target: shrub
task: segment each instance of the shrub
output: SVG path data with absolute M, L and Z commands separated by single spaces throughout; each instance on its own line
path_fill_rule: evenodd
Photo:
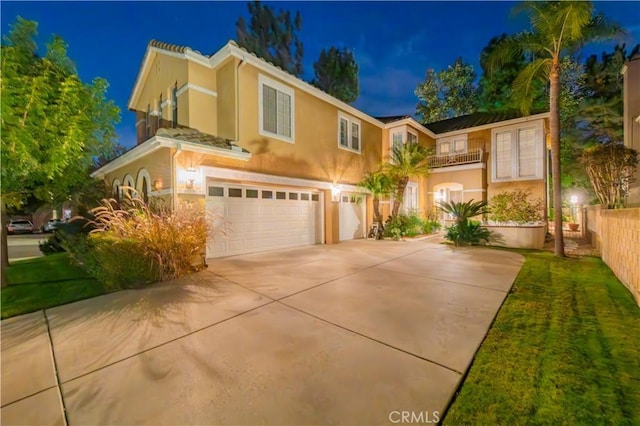
M 386 237 L 390 237 L 397 240 L 403 237 L 413 237 L 422 233 L 423 221 L 417 214 L 413 213 L 409 214 L 400 214 L 394 218 L 390 216 L 386 223 L 383 235 Z
M 423 222 L 422 228 L 422 232 L 425 234 L 431 234 L 441 229 L 441 225 L 437 220 L 429 219 L 428 219 Z
M 469 220 L 464 224 L 455 224 L 446 228 L 445 238 L 450 241 L 451 241 L 457 246 L 461 246 L 466 244 L 475 245 L 488 242 L 491 235 L 491 232 L 487 229 L 482 227 L 480 222 L 471 220 Z
M 200 255 L 204 252 L 211 223 L 205 210 L 199 206 L 184 204 L 173 210 L 163 208 L 153 209 L 139 199 L 134 198 L 124 202 L 129 205 L 123 209 L 115 200 L 103 200 L 100 206 L 90 211 L 95 217 L 90 223 L 94 228 L 83 241 L 78 241 L 73 251 L 75 256 L 84 266 L 91 273 L 109 288 L 116 289 L 143 285 L 151 282 L 169 280 L 196 270 L 199 266 L 195 260 L 201 261 Z
M 531 195 L 530 190 L 525 190 L 517 189 L 512 191 L 504 191 L 492 197 L 489 204 L 489 219 L 496 222 L 501 223 L 514 222 L 518 224 L 523 224 L 542 220 L 542 215 L 541 213 L 544 209 L 544 204 L 541 198 L 528 199 Z

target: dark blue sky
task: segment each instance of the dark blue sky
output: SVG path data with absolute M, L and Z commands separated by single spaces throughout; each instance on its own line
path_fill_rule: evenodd
M 479 53 L 492 37 L 503 32 L 512 33 L 528 27 L 525 17 L 513 17 L 511 11 L 516 2 L 479 2 L 266 2 L 273 7 L 302 12 L 303 24 L 300 34 L 304 47 L 304 80 L 310 80 L 313 75 L 312 65 L 323 47 L 347 47 L 353 50 L 360 68 L 360 97 L 353 105 L 371 115 L 414 114 L 417 100 L 413 92 L 417 84 L 423 80 L 427 68 L 442 69 L 461 56 L 479 71 L 478 60 Z M 246 2 L 14 2 L 2 1 L 0 5 L 2 34 L 6 33 L 18 15 L 39 22 L 39 44 L 42 48 L 52 33 L 60 35 L 69 45 L 69 55 L 75 62 L 82 80 L 88 81 L 97 76 L 106 78 L 110 83 L 109 96 L 122 108 L 122 120 L 118 128 L 122 143 L 129 146 L 135 141 L 134 115 L 125 109 L 148 41 L 155 38 L 170 43 L 188 46 L 205 54 L 211 54 L 235 37 L 235 24 L 239 16 L 249 17 Z M 595 2 L 596 8 L 627 29 L 627 46 L 640 42 L 640 8 L 638 2 Z M 590 48 L 588 53 L 596 53 L 609 48 L 611 43 Z

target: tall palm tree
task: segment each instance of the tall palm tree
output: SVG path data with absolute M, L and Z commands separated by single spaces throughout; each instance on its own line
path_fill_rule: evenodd
M 543 81 L 549 84 L 550 131 L 551 145 L 553 193 L 555 235 L 555 256 L 565 256 L 562 230 L 562 211 L 560 141 L 560 121 L 561 59 L 575 52 L 586 43 L 612 37 L 621 30 L 610 22 L 601 14 L 595 15 L 592 3 L 585 1 L 559 1 L 539 2 L 529 1 L 518 7 L 529 15 L 531 29 L 517 34 L 500 41 L 488 59 L 487 65 L 490 71 L 496 70 L 502 65 L 523 54 L 533 59 L 518 75 L 513 84 L 513 95 L 523 113 L 528 114 L 531 108 L 534 81 Z
M 358 185 L 371 193 L 373 197 L 373 220 L 381 226 L 383 225 L 382 218 L 379 208 L 380 197 L 390 194 L 393 188 L 393 181 L 388 175 L 381 171 L 371 173 L 368 173 Z
M 411 176 L 428 176 L 429 170 L 427 160 L 432 151 L 415 143 L 406 143 L 406 144 L 394 146 L 391 155 L 391 162 L 385 166 L 385 171 L 391 176 L 395 183 L 394 200 L 391 216 L 394 218 L 398 215 L 399 209 L 403 201 L 405 190 Z

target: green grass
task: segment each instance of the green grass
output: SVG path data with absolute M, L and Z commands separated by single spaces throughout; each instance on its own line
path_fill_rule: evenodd
M 559 259 L 550 253 L 522 251 L 526 262 L 474 361 L 459 394 L 444 419 L 444 424 L 506 424 L 510 425 L 531 424 L 589 424 L 640 425 L 640 310 L 627 290 L 600 259 L 591 257 Z
M 106 293 L 102 284 L 88 275 L 79 267 L 71 263 L 66 252 L 53 255 L 15 262 L 10 265 L 7 270 L 8 287 L 2 288 L 1 295 L 1 319 L 30 312 L 100 295 Z

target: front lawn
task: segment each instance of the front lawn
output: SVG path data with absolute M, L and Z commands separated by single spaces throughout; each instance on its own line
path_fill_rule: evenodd
M 106 293 L 102 284 L 88 275 L 80 268 L 70 262 L 66 252 L 12 263 L 7 270 L 8 287 L 2 288 L 1 295 L 1 319 L 100 295 Z
M 526 262 L 475 359 L 458 395 L 444 419 L 444 424 L 595 424 L 640 425 L 640 311 L 627 290 L 600 259 L 592 257 L 559 259 L 547 252 L 522 251 Z

